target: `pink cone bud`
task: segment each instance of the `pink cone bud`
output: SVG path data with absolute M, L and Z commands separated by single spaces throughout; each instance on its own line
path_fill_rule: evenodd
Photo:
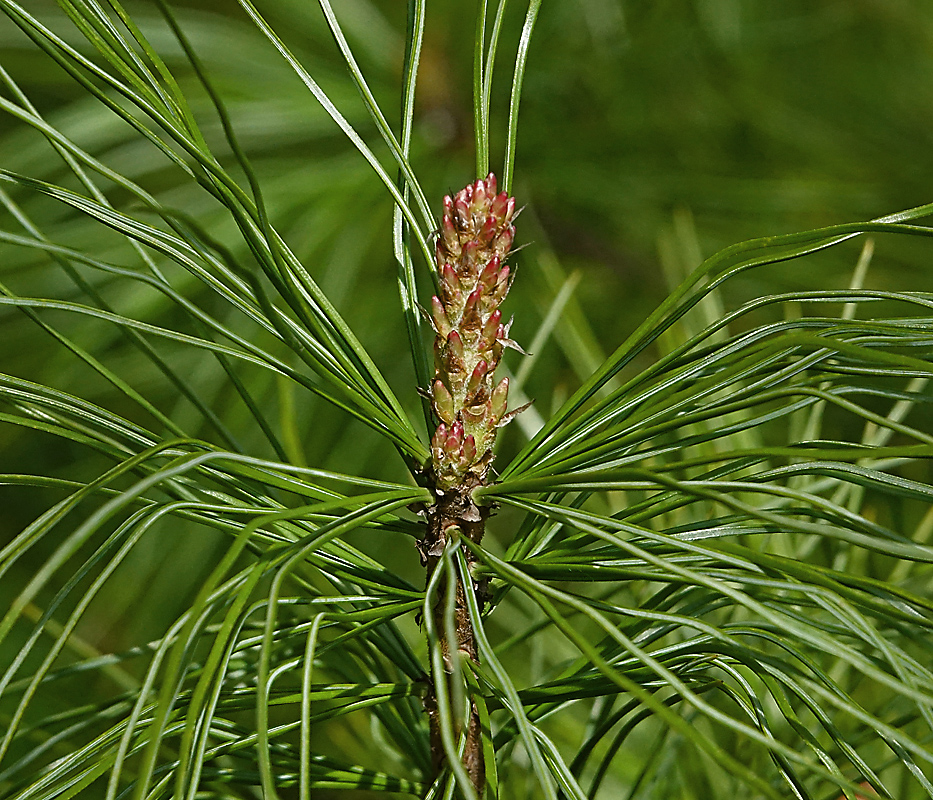
M 465 332 L 474 332 L 480 329 L 483 323 L 480 314 L 480 309 L 479 305 L 482 298 L 482 290 L 479 287 L 470 294 L 465 304 L 460 324 L 461 329 Z
M 432 438 L 432 450 L 442 451 L 447 438 L 448 428 L 442 421 L 438 426 Z
M 467 463 L 471 463 L 476 459 L 477 450 L 475 440 L 472 435 L 467 435 L 464 439 L 462 450 Z
M 446 196 L 435 250 L 441 287 L 431 302 L 431 316 L 435 329 L 435 376 L 431 386 L 434 411 L 440 421 L 431 441 L 437 487 L 445 491 L 464 485 L 468 474 L 483 481 L 490 463 L 496 425 L 507 411 L 508 380 L 500 381 L 493 390 L 492 378 L 508 335 L 499 306 L 509 290 L 510 268 L 502 263 L 512 246 L 515 233 L 511 223 L 516 203 L 505 192 L 499 193 L 494 173 L 474 181 L 452 196 Z
M 509 290 L 510 285 L 509 281 L 510 275 L 510 269 L 506 264 L 499 273 L 496 286 L 492 294 L 494 301 L 497 305 L 502 302 Z
M 501 311 L 497 309 L 487 319 L 483 327 L 481 337 L 481 341 L 485 349 L 491 348 L 496 341 L 501 321 Z
M 459 454 L 463 436 L 463 424 L 458 419 L 451 427 L 444 445 L 445 451 L 451 455 Z
M 471 240 L 462 246 L 461 251 L 463 258 L 468 261 L 476 259 L 476 253 L 482 249 L 484 244 L 477 240 Z
M 487 362 L 481 359 L 474 368 L 467 384 L 467 393 L 470 394 L 474 392 L 480 387 L 487 372 L 488 366 Z
M 442 337 L 446 338 L 451 331 L 451 327 L 445 311 L 444 306 L 437 296 L 433 296 L 431 303 L 431 315 L 437 334 Z
M 497 385 L 492 393 L 490 405 L 492 424 L 495 425 L 505 415 L 507 407 L 509 379 L 505 376 Z
M 505 192 L 503 192 L 495 197 L 490 207 L 490 213 L 495 216 L 506 221 L 510 218 L 511 214 L 506 215 L 509 208 L 509 198 Z M 446 198 L 445 199 L 445 211 L 446 209 Z M 515 207 L 513 202 L 512 208 Z
M 446 250 L 448 257 L 458 258 L 460 251 L 460 242 L 458 234 L 452 220 L 448 215 L 443 218 L 441 233 L 441 240 L 436 247 L 440 248 L 442 244 Z
M 453 397 L 441 380 L 437 379 L 433 385 L 433 395 L 435 410 L 439 418 L 448 424 L 453 424 L 456 416 Z
M 451 294 L 455 294 L 461 292 L 461 284 L 458 275 L 450 264 L 445 263 L 442 269 L 442 280 L 445 289 L 447 289 Z
M 483 240 L 488 241 L 494 237 L 499 226 L 499 219 L 494 215 L 491 214 L 487 216 L 479 235 Z
M 463 342 L 459 334 L 455 329 L 447 336 L 447 344 L 450 352 L 459 359 L 463 359 L 464 351 Z
M 473 186 L 473 192 L 472 205 L 476 207 L 483 205 L 485 205 L 487 199 L 486 192 L 486 187 L 485 183 L 482 179 L 478 179 Z
M 481 287 L 478 287 L 472 291 L 468 297 L 464 306 L 464 315 L 465 315 L 474 309 L 482 296 L 482 291 Z
M 491 290 L 497 284 L 500 262 L 498 256 L 494 256 L 486 265 L 480 274 L 478 281 L 480 286 L 487 292 Z
M 471 219 L 471 216 L 467 200 L 463 197 L 459 195 L 454 199 L 454 212 L 457 223 L 459 223 L 459 227 L 465 228 Z
M 507 253 L 511 247 L 514 237 L 514 228 L 510 227 L 505 228 L 495 241 L 494 246 L 496 250 L 503 253 Z

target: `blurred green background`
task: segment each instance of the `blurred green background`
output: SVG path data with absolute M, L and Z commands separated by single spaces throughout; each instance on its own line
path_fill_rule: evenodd
M 855 0 L 762 3 L 751 0 L 672 0 L 647 4 L 612 0 L 564 0 L 544 3 L 532 41 L 521 111 L 514 193 L 525 210 L 519 225 L 519 275 L 506 309 L 515 316 L 514 336 L 528 347 L 569 276 L 573 292 L 560 323 L 539 350 L 521 389 L 537 402 L 524 426 L 531 427 L 584 378 L 700 259 L 743 239 L 874 217 L 929 201 L 933 159 L 933 11 L 923 2 Z M 417 402 L 396 296 L 389 197 L 364 161 L 232 0 L 173 4 L 220 92 L 262 180 L 275 225 L 355 329 L 414 415 Z M 153 147 L 88 97 L 7 20 L 0 24 L 1 62 L 48 119 L 109 166 L 126 173 L 163 201 L 192 214 L 241 258 L 246 250 L 218 205 Z M 437 210 L 442 196 L 474 177 L 471 66 L 475 3 L 429 3 L 411 162 Z M 313 398 L 299 396 L 259 375 L 262 395 L 297 415 L 289 434 L 297 458 L 338 470 L 399 477 L 402 468 L 385 443 Z M 302 0 L 275 0 L 258 6 L 338 106 L 388 163 L 318 8 Z M 397 122 L 406 12 L 399 0 L 342 0 L 334 5 L 357 57 L 389 119 Z M 0 314 L 4 372 L 66 388 L 106 406 L 110 389 L 19 314 L 6 308 Z M 176 389 L 107 326 L 57 315 L 53 322 L 120 366 L 117 370 L 195 435 L 218 439 Z M 725 290 L 724 304 L 783 288 L 846 286 L 859 253 L 857 244 L 743 277 Z M 115 263 L 136 263 L 122 238 L 45 197 L 8 188 L 50 238 Z M 231 162 L 216 118 L 153 2 L 126 4 L 189 93 L 200 122 L 221 158 Z M 40 134 L 7 115 L 0 117 L 3 168 L 78 188 Z M 932 283 L 921 242 L 883 240 L 867 277 L 869 287 L 925 289 Z M 74 297 L 74 285 L 47 259 L 7 246 L 0 269 L 12 291 L 33 296 Z M 491 105 L 492 169 L 500 172 L 512 65 L 525 7 L 514 1 L 508 4 Z M 245 409 L 226 395 L 217 366 L 159 344 L 166 357 L 204 368 L 199 378 L 233 433 L 268 456 Z M 37 450 L 31 436 L 5 429 L 0 437 L 5 463 L 50 474 L 83 456 L 61 443 Z M 164 300 L 89 273 L 119 309 L 152 321 L 166 312 Z M 33 0 L 28 7 L 69 42 L 87 48 L 54 2 Z M 6 515 L 5 537 L 33 513 Z M 193 279 L 179 274 L 177 286 L 197 297 Z M 118 208 L 131 208 L 121 190 L 107 192 Z M 418 264 L 425 302 L 430 295 L 426 269 Z M 523 358 L 513 352 L 506 366 L 519 371 Z M 19 226 L 4 212 L 4 227 L 15 232 Z M 114 408 L 145 423 L 134 409 Z
M 527 346 L 540 334 L 534 360 L 513 396 L 534 398 L 536 404 L 504 438 L 502 458 L 624 338 L 684 274 L 721 247 L 753 237 L 875 217 L 933 200 L 933 6 L 918 0 L 660 0 L 545 0 L 535 29 L 525 81 L 513 193 L 525 208 L 518 226 L 518 277 L 505 309 L 515 316 L 514 338 Z M 229 109 L 244 146 L 262 179 L 273 222 L 356 331 L 415 418 L 420 412 L 395 285 L 391 200 L 368 166 L 233 1 L 172 3 Z M 5 18 L 0 24 L 0 62 L 49 121 L 109 166 L 129 176 L 165 203 L 191 214 L 241 258 L 248 254 L 223 210 L 159 152 L 88 97 Z M 437 212 L 443 196 L 474 178 L 471 78 L 475 2 L 429 2 L 411 162 Z M 95 605 L 79 632 L 93 647 L 121 649 L 157 633 L 186 605 L 188 590 L 216 556 L 218 539 L 173 523 L 148 536 L 103 600 Z M 294 461 L 375 477 L 402 478 L 403 466 L 386 443 L 320 401 L 245 368 L 244 375 L 262 403 L 279 417 L 279 430 Z M 0 309 L 0 372 L 63 389 L 159 430 L 145 413 L 133 407 L 18 311 Z M 268 0 L 256 4 L 351 122 L 389 165 L 318 7 L 306 0 Z M 401 0 L 336 0 L 334 6 L 362 68 L 390 120 L 397 124 L 406 9 Z M 96 355 L 192 434 L 221 444 L 218 434 L 186 399 L 110 325 L 51 312 L 44 317 Z M 0 427 L 0 470 L 88 480 L 110 464 L 81 446 L 6 425 Z M 790 289 L 847 286 L 861 246 L 854 243 L 815 257 L 749 274 L 722 291 L 726 308 L 758 294 Z M 50 239 L 114 264 L 136 264 L 122 237 L 39 195 L 4 187 Z M 160 341 L 159 352 L 193 380 L 246 451 L 266 457 L 273 455 L 213 360 Z M 0 167 L 79 189 L 42 136 L 9 115 L 0 118 Z M 153 3 L 126 3 L 189 94 L 200 122 L 222 160 L 232 163 L 217 120 Z M 18 295 L 77 299 L 83 296 L 58 266 L 30 251 L 3 245 L 0 280 Z M 866 285 L 928 291 L 933 285 L 928 253 L 921 242 L 879 239 Z M 507 10 L 492 96 L 493 170 L 500 173 L 511 71 L 525 7 L 513 0 Z M 121 312 L 166 326 L 187 324 L 158 296 L 90 271 L 83 275 Z M 0 544 L 61 496 L 62 490 L 1 486 Z M 249 336 L 259 334 L 229 313 L 188 276 L 175 269 L 174 284 Z M 87 48 L 52 1 L 30 0 L 27 7 L 78 48 Z M 414 549 L 407 545 L 381 554 L 416 583 L 420 576 Z M 546 339 L 540 329 L 557 297 L 564 313 Z M 122 191 L 104 187 L 114 206 L 135 213 Z M 2 210 L 2 228 L 19 233 L 14 217 Z M 522 357 L 512 353 L 505 361 L 512 372 L 522 369 Z M 45 554 L 24 559 L 20 581 Z M 425 301 L 429 298 L 427 269 L 418 263 Z
M 519 229 L 521 277 L 509 302 L 519 340 L 529 343 L 564 276 L 581 271 L 575 294 L 593 353 L 581 361 L 585 342 L 560 336 L 534 364 L 528 389 L 541 403 L 558 383 L 592 367 L 596 348 L 611 350 L 666 293 L 673 277 L 725 245 L 749 238 L 874 217 L 930 200 L 928 177 L 933 171 L 933 13 L 926 3 L 885 0 L 764 3 L 740 0 L 677 0 L 641 4 L 611 0 L 566 0 L 544 3 L 532 42 L 522 105 L 514 193 L 526 210 Z M 372 172 L 232 0 L 173 4 L 231 111 L 244 145 L 260 171 L 277 226 L 393 378 L 400 394 L 413 403 L 401 323 L 395 310 L 390 201 Z M 3 64 L 46 115 L 107 164 L 132 176 L 150 191 L 206 221 L 221 239 L 235 247 L 232 230 L 202 191 L 87 97 L 7 21 L 0 28 Z M 471 100 L 473 3 L 429 3 L 412 164 L 437 209 L 442 195 L 463 185 L 474 173 Z M 342 0 L 334 5 L 368 79 L 390 120 L 397 120 L 406 3 Z M 258 6 L 360 132 L 373 131 L 318 9 L 307 2 L 279 0 Z M 824 258 L 756 274 L 734 290 L 741 297 L 785 287 L 846 284 L 858 250 L 844 247 Z M 18 196 L 55 240 L 119 259 L 121 240 L 47 200 Z M 63 179 L 64 171 L 39 135 L 8 117 L 3 117 L 3 167 L 39 178 Z M 152 2 L 127 5 L 187 87 L 209 137 L 223 153 L 219 127 Z M 493 169 L 500 172 L 511 69 L 524 6 L 509 3 L 492 98 Z M 926 262 L 914 242 L 880 247 L 868 284 L 919 289 L 929 285 Z M 343 470 L 383 470 L 385 453 L 361 450 L 356 429 L 352 458 L 327 425 L 303 430 L 304 447 Z M 60 274 L 7 247 L 3 273 L 13 290 L 53 292 Z M 35 332 L 4 311 L 5 370 L 36 375 Z M 52 2 L 32 0 L 31 12 L 46 6 L 48 24 L 73 43 L 80 40 Z

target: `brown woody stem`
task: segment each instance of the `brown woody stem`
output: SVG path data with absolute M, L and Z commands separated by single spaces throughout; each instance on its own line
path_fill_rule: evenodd
M 429 582 L 442 561 L 442 556 L 453 528 L 460 529 L 458 534 L 478 543 L 483 538 L 488 510 L 477 508 L 469 497 L 469 491 L 451 490 L 441 494 L 436 504 L 428 509 L 427 531 L 422 546 Z M 446 579 L 442 578 L 438 588 L 438 598 L 432 609 L 434 627 L 440 636 L 444 666 L 449 676 L 453 671 L 450 653 L 454 647 L 462 657 L 477 661 L 478 655 L 473 627 L 467 604 L 463 581 L 457 576 L 455 591 L 454 624 L 455 643 L 449 640 L 445 620 L 448 590 Z M 485 768 L 480 721 L 475 703 L 471 702 L 466 727 L 466 739 L 462 762 L 478 797 L 482 797 L 485 786 Z M 432 762 L 436 777 L 443 769 L 447 760 L 441 736 L 436 687 L 431 683 L 425 704 L 429 717 Z M 466 550 L 467 565 L 472 565 L 474 557 Z M 458 738 L 463 733 L 462 729 L 455 732 Z M 469 590 L 474 591 L 479 587 L 471 586 Z

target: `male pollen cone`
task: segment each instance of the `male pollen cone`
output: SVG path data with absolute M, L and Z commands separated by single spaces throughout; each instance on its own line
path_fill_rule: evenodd
M 436 263 L 440 281 L 440 295 L 432 298 L 431 313 L 436 333 L 434 348 L 435 377 L 431 389 L 433 404 L 439 423 L 430 445 L 437 488 L 445 490 L 471 482 L 482 482 L 488 472 L 496 430 L 507 409 L 508 378 L 494 385 L 494 373 L 509 335 L 499 308 L 510 287 L 510 268 L 504 263 L 514 239 L 513 217 L 516 202 L 504 192 L 497 194 L 496 178 L 491 172 L 485 180 L 479 179 L 451 197 L 445 196 L 442 224 L 436 247 Z

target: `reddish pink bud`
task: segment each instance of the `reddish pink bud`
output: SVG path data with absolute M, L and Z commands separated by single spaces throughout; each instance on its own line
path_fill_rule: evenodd
M 441 231 L 441 240 L 437 241 L 440 248 L 442 241 L 444 247 L 455 257 L 460 253 L 460 242 L 458 233 L 451 218 L 445 215 L 443 219 Z
M 468 224 L 471 219 L 471 214 L 466 199 L 458 194 L 454 201 L 454 210 L 459 227 L 464 228 Z
M 461 330 L 467 333 L 472 334 L 479 330 L 482 326 L 482 318 L 480 312 L 482 297 L 482 293 L 481 289 L 476 289 L 469 296 L 464 306 L 464 310 L 461 318 L 460 325 Z M 467 337 L 472 341 L 475 337 L 471 336 Z
M 507 219 L 506 213 L 509 208 L 509 201 L 510 199 L 506 193 L 504 192 L 495 197 L 490 207 L 490 213 L 495 216 L 501 219 Z M 514 208 L 514 202 L 512 207 Z
M 493 426 L 506 414 L 509 380 L 507 377 L 502 379 L 492 392 L 490 407 L 492 420 Z
M 486 187 L 485 183 L 482 179 L 478 179 L 473 186 L 473 192 L 472 203 L 475 207 L 485 203 L 486 199 Z
M 456 330 L 450 332 L 447 338 L 447 344 L 450 352 L 459 359 L 462 359 L 464 354 L 464 349 L 463 342 L 459 334 Z
M 454 270 L 450 265 L 445 263 L 441 271 L 441 286 L 443 298 L 443 303 L 447 306 L 457 303 L 461 296 L 461 284 L 458 276 Z
M 431 315 L 438 335 L 446 338 L 450 331 L 451 327 L 445 311 L 444 306 L 437 296 L 433 296 L 431 303 Z
M 438 426 L 432 438 L 432 448 L 438 450 L 442 450 L 445 442 L 446 442 L 448 430 L 446 426 L 442 421 Z
M 474 437 L 471 435 L 467 435 L 464 439 L 462 451 L 468 464 L 473 462 L 476 457 L 476 445 Z
M 460 292 L 461 286 L 457 273 L 449 263 L 444 263 L 442 270 L 442 279 L 448 290 L 452 292 Z
M 492 239 L 496 233 L 499 223 L 499 219 L 494 215 L 490 214 L 486 218 L 479 235 L 481 239 L 488 241 Z
M 504 229 L 494 242 L 494 246 L 499 252 L 506 253 L 511 247 L 514 237 L 514 229 L 510 226 Z
M 460 449 L 463 437 L 463 424 L 458 419 L 451 427 L 444 445 L 444 448 L 448 454 L 453 455 L 459 454 Z
M 481 242 L 476 240 L 472 240 L 467 242 L 462 246 L 461 251 L 463 258 L 468 261 L 475 259 L 475 254 L 480 250 L 484 250 L 488 248 Z
M 496 177 L 491 172 L 484 178 L 475 180 L 460 191 L 444 198 L 444 206 L 436 248 L 437 267 L 441 286 L 437 296 L 431 300 L 431 316 L 435 329 L 435 377 L 431 386 L 432 405 L 439 421 L 431 442 L 438 487 L 444 490 L 463 484 L 469 474 L 478 479 L 488 463 L 496 425 L 506 418 L 508 380 L 502 380 L 492 389 L 492 377 L 508 337 L 498 306 L 509 290 L 510 268 L 502 263 L 513 244 L 515 203 L 505 192 L 499 193 Z
M 476 306 L 482 295 L 482 290 L 478 287 L 471 292 L 467 298 L 464 307 L 464 316 L 470 313 Z
M 476 365 L 471 375 L 467 384 L 467 392 L 468 394 L 476 391 L 480 386 L 488 370 L 488 365 L 486 361 L 481 359 Z
M 498 256 L 494 256 L 486 265 L 480 274 L 479 279 L 479 284 L 487 291 L 491 290 L 497 281 L 500 263 Z
M 499 274 L 496 287 L 492 291 L 490 296 L 494 305 L 498 305 L 502 303 L 510 288 L 509 281 L 510 274 L 508 268 L 504 268 Z
M 482 330 L 482 342 L 487 348 L 492 346 L 496 339 L 500 326 L 502 314 L 498 308 L 489 317 L 485 323 Z
M 435 411 L 440 419 L 448 424 L 453 424 L 455 419 L 454 401 L 452 396 L 441 380 L 435 380 L 433 387 L 433 395 Z

